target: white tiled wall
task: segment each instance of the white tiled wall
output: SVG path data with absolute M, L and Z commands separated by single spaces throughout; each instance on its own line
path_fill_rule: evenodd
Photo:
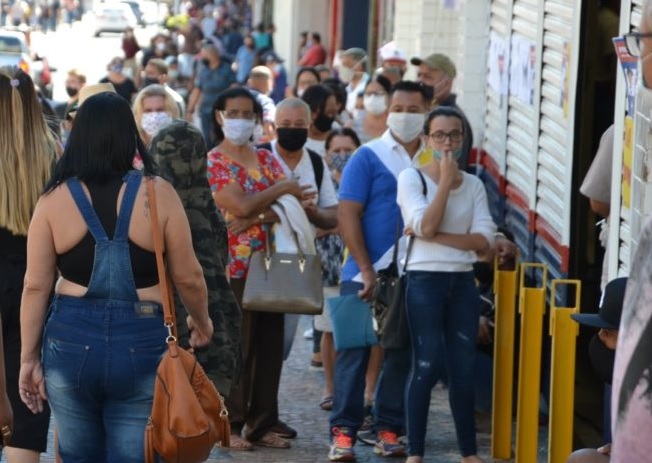
M 447 54 L 456 64 L 458 73 L 453 89 L 458 95 L 458 102 L 465 112 L 470 121 L 474 131 L 474 138 L 476 145 L 483 139 L 485 104 L 486 69 L 489 29 L 489 19 L 490 1 L 466 0 L 458 0 L 458 11 L 442 9 L 442 0 L 412 0 L 396 2 L 394 39 L 399 47 L 405 50 L 409 56 L 424 56 L 436 52 Z M 416 79 L 416 68 L 410 65 L 406 78 Z

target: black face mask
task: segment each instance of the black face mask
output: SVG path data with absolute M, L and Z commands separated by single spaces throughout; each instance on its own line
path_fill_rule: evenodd
M 204 66 L 208 67 L 210 63 L 208 59 L 206 58 L 205 58 L 201 60 L 201 62 Z
M 142 87 L 144 88 L 150 85 L 156 84 L 160 84 L 159 83 L 158 79 L 148 77 L 144 77 L 142 81 Z
M 596 334 L 591 340 L 589 346 L 589 356 L 594 370 L 598 376 L 604 383 L 611 384 L 612 382 L 615 357 L 615 350 L 612 350 L 606 347 Z
M 317 118 L 313 122 L 314 126 L 321 132 L 326 132 L 330 131 L 333 123 L 335 119 L 328 116 L 324 114 L 319 114 Z
M 79 89 L 72 87 L 70 87 L 66 86 L 65 90 L 69 97 L 73 97 L 77 95 L 79 91 Z
M 428 101 L 432 101 L 434 99 L 435 91 L 435 87 L 431 85 L 427 85 L 422 83 L 420 85 L 424 91 L 426 97 Z
M 277 142 L 283 149 L 289 152 L 293 152 L 297 151 L 303 147 L 307 140 L 308 130 L 304 128 L 277 128 Z

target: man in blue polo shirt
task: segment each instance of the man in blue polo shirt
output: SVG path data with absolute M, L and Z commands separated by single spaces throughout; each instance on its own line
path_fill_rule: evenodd
M 381 137 L 362 146 L 350 160 L 342 175 L 338 216 L 340 229 L 350 254 L 343 267 L 341 294 L 357 294 L 361 299 L 369 300 L 376 283 L 376 271 L 389 265 L 397 227 L 402 224 L 397 201 L 397 176 L 404 169 L 418 165 L 419 154 L 424 147 L 421 137 L 428 103 L 428 98 L 422 86 L 415 82 L 401 81 L 392 88 L 387 123 L 389 128 Z M 364 400 L 365 374 L 369 357 L 369 347 L 339 350 L 335 370 L 334 403 L 330 419 L 331 435 L 331 447 L 328 458 L 332 461 L 355 461 L 355 455 L 353 450 L 358 430 L 364 419 Z M 405 456 L 405 448 L 396 439 L 404 424 L 404 386 L 410 366 L 409 349 L 386 349 L 383 364 L 383 372 L 379 380 L 374 406 L 375 427 L 378 438 L 374 449 L 375 453 L 385 456 Z

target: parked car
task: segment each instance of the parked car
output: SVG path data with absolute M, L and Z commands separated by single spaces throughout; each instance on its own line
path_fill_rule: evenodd
M 145 16 L 142 10 L 141 6 L 139 2 L 135 0 L 122 0 L 119 2 L 129 6 L 136 19 L 138 25 L 142 27 L 146 26 Z
M 28 43 L 28 38 L 24 31 L 17 30 L 0 30 L 0 66 L 15 66 L 20 68 L 31 76 L 33 81 L 41 90 L 44 96 L 51 99 L 52 93 L 52 73 L 56 70 L 51 68 L 46 58 L 30 51 Z
M 105 32 L 113 32 L 122 33 L 128 28 L 134 28 L 138 26 L 138 22 L 132 10 L 131 6 L 123 2 L 107 2 L 99 5 L 94 11 L 95 21 L 95 26 L 94 35 L 98 37 Z

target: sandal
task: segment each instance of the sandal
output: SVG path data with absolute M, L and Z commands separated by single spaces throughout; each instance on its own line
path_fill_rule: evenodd
M 319 403 L 319 407 L 323 410 L 328 411 L 332 410 L 333 402 L 333 395 L 324 395 Z
M 275 433 L 270 431 L 265 434 L 265 435 L 253 444 L 264 447 L 281 449 L 285 449 L 290 448 L 291 445 L 289 441 L 279 436 Z
M 240 436 L 241 435 L 235 434 L 230 434 L 230 444 L 227 448 L 230 450 L 239 451 L 249 451 L 253 450 L 253 444 Z

